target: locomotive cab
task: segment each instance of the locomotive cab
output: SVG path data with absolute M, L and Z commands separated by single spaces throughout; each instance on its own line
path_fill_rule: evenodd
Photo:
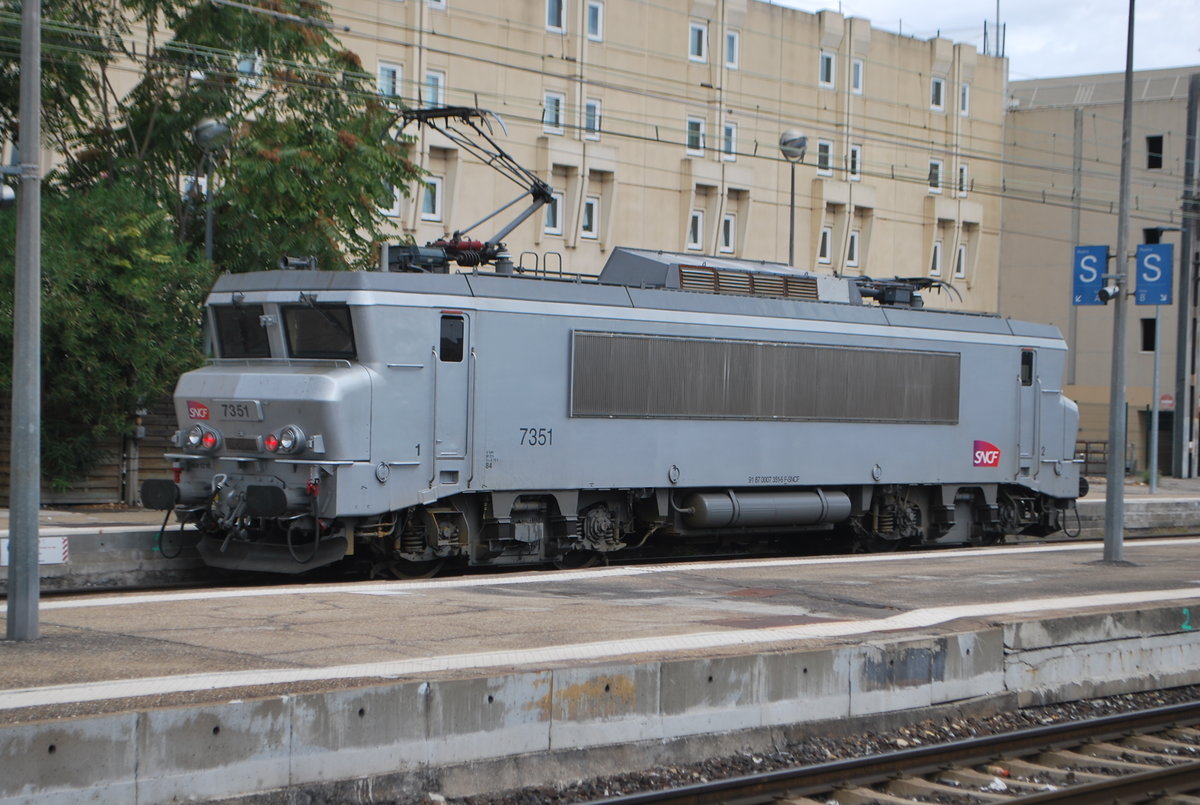
M 215 295 L 208 310 L 218 356 L 207 366 L 184 375 L 177 384 L 175 402 L 180 429 L 174 436 L 173 481 L 147 481 L 142 496 L 148 505 L 173 504 L 182 520 L 195 523 L 202 536 L 197 548 L 208 565 L 225 568 L 296 572 L 338 560 L 352 547 L 334 519 L 340 493 L 337 469 L 369 460 L 372 372 L 359 362 L 351 308 L 345 303 L 319 301 L 302 293 L 291 301 L 247 301 L 245 294 Z

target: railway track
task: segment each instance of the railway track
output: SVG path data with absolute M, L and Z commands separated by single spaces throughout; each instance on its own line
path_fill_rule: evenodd
M 752 805 L 763 803 L 790 805 L 897 805 L 932 802 L 947 805 L 1013 802 L 1094 805 L 1100 803 L 1155 803 L 1159 805 L 1200 805 L 1200 702 L 1184 704 L 927 747 L 600 800 L 593 805 L 632 805 L 646 803 Z

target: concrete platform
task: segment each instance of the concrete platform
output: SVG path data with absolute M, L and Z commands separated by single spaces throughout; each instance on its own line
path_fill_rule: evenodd
M 453 796 L 771 744 L 788 735 L 877 728 L 884 722 L 1200 682 L 1200 539 L 1132 540 L 1123 565 L 1100 564 L 1101 544 L 1088 543 L 829 558 L 752 560 L 482 576 L 415 582 L 379 582 L 155 593 L 76 596 L 43 602 L 41 641 L 0 644 L 0 802 L 149 802 L 253 795 L 243 801 L 275 802 L 296 794 L 375 801 L 437 790 Z

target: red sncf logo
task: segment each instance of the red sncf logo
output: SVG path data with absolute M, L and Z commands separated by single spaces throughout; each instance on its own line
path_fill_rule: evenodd
M 1001 450 L 996 446 L 989 442 L 981 440 L 975 440 L 973 448 L 973 466 L 978 467 L 998 467 L 1000 462 Z
M 210 417 L 210 411 L 208 406 L 202 403 L 188 400 L 187 405 L 188 417 L 194 420 L 208 420 Z

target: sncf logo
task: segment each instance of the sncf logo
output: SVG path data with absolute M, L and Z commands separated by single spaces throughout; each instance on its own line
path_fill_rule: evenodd
M 187 403 L 188 417 L 194 420 L 208 420 L 210 417 L 210 411 L 208 406 L 203 403 L 189 400 Z
M 1001 450 L 996 446 L 990 442 L 979 440 L 975 440 L 973 450 L 973 466 L 978 467 L 998 467 L 1000 462 Z

